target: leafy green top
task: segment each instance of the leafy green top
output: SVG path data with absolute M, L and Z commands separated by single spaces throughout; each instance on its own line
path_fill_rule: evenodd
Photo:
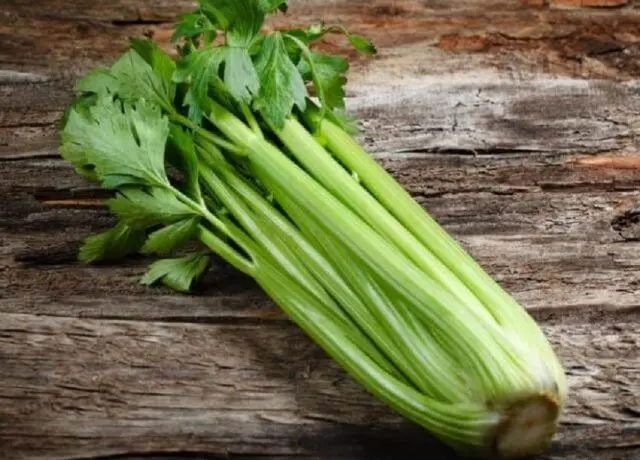
M 213 100 L 246 117 L 249 124 L 264 123 L 268 129 L 281 127 L 288 116 L 305 111 L 311 104 L 309 87 L 313 87 L 322 113 L 350 131 L 349 120 L 343 112 L 348 63 L 344 58 L 310 50 L 310 45 L 328 33 L 342 33 L 359 52 L 372 53 L 376 50 L 369 41 L 340 27 L 318 24 L 305 28 L 262 33 L 266 16 L 287 10 L 287 0 L 200 0 L 196 10 L 179 16 L 173 35 L 180 56 L 176 61 L 149 39 L 132 39 L 130 49 L 108 68 L 99 68 L 88 73 L 75 85 L 78 96 L 67 108 L 61 124 L 61 154 L 86 178 L 116 193 L 107 206 L 120 219 L 116 226 L 100 234 L 89 237 L 80 251 L 80 260 L 90 263 L 120 258 L 135 253 L 168 255 L 209 232 L 208 240 L 223 245 L 233 238 L 211 199 L 201 188 L 199 146 L 204 140 L 232 152 L 235 146 L 218 135 L 204 117 Z M 161 282 L 175 289 L 187 291 L 195 279 L 202 275 L 210 260 L 207 252 L 196 252 L 185 256 L 161 260 L 152 265 L 143 283 Z M 232 245 L 221 248 L 241 262 Z M 169 174 L 178 171 L 179 179 Z
M 197 172 L 190 162 L 189 151 L 182 131 L 170 123 L 157 104 L 141 98 L 134 102 L 115 101 L 111 92 L 117 85 L 111 84 L 90 105 L 68 113 L 62 135 L 61 155 L 78 168 L 91 171 L 92 177 L 107 189 L 116 189 L 118 194 L 107 203 L 111 212 L 121 220 L 114 228 L 87 239 L 80 252 L 80 259 L 87 262 L 116 259 L 135 252 L 166 254 L 181 246 L 197 234 L 203 212 L 199 205 L 199 190 L 193 183 Z M 177 263 L 162 266 L 174 268 L 174 272 L 156 277 L 154 281 L 161 280 L 175 289 L 187 291 L 194 279 L 204 271 L 203 256 L 188 265 Z M 180 144 L 182 169 L 186 176 L 184 192 L 177 188 L 167 173 L 166 162 L 167 145 Z
M 260 33 L 266 16 L 279 10 L 286 11 L 286 0 L 200 0 L 200 7 L 195 12 L 181 16 L 175 27 L 174 41 L 183 41 L 182 54 L 173 80 L 178 83 L 189 83 L 189 89 L 184 101 L 193 120 L 199 121 L 201 112 L 207 108 L 207 100 L 211 86 L 222 82 L 232 99 L 255 110 L 272 126 L 280 127 L 295 107 L 304 111 L 308 95 L 307 84 L 313 86 L 323 111 L 330 115 L 336 109 L 338 114 L 344 109 L 344 87 L 349 64 L 343 57 L 310 51 L 310 45 L 330 33 L 344 34 L 352 46 L 360 52 L 371 54 L 377 52 L 371 42 L 365 38 L 351 33 L 344 28 L 320 23 L 305 29 L 292 29 L 264 34 Z M 213 38 L 219 31 L 223 36 L 220 44 L 216 45 Z M 340 116 L 333 119 L 340 122 Z

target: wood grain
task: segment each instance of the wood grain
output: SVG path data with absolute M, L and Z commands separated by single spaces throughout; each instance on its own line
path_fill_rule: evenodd
M 128 441 L 138 453 L 180 450 L 222 454 L 347 455 L 352 458 L 374 458 L 369 441 L 360 447 L 361 436 L 397 436 L 397 445 L 408 443 L 403 449 L 433 447 L 434 443 L 410 428 L 404 432 L 402 421 L 367 395 L 294 328 L 285 324 L 259 328 L 240 325 L 204 325 L 58 318 L 18 314 L 5 315 L 0 330 L 0 348 L 4 365 L 0 371 L 1 442 L 8 449 L 34 459 L 74 458 L 78 456 L 123 454 L 121 435 L 126 432 Z M 588 446 L 571 445 L 570 432 L 595 426 L 599 429 L 627 429 L 616 442 L 636 446 L 633 409 L 637 407 L 638 356 L 620 364 L 615 355 L 638 347 L 638 337 L 622 323 L 568 325 L 561 321 L 547 324 L 544 331 L 562 351 L 574 397 L 564 422 L 572 426 L 558 441 L 579 450 Z M 22 435 L 47 438 L 47 445 L 34 444 Z M 443 448 L 436 458 L 451 457 Z M 184 437 L 175 438 L 176 423 Z M 638 313 L 625 318 L 638 321 Z
M 397 417 L 358 387 L 295 327 L 251 281 L 218 262 L 195 295 L 178 295 L 163 288 L 148 288 L 137 282 L 150 260 L 143 257 L 89 267 L 76 263 L 77 248 L 84 237 L 113 223 L 101 204 L 106 194 L 83 181 L 58 157 L 56 125 L 79 74 L 96 65 L 109 64 L 126 46 L 128 36 L 146 34 L 167 48 L 171 21 L 192 2 L 152 0 L 90 2 L 63 0 L 44 2 L 14 0 L 3 3 L 0 19 L 0 388 L 0 458 L 10 460 L 234 458 L 392 459 L 413 456 L 415 448 L 437 460 L 457 458 L 421 430 Z M 381 52 L 375 59 L 355 58 L 340 41 L 326 40 L 321 46 L 352 58 L 347 108 L 361 118 L 363 144 L 537 319 L 566 363 L 572 395 L 554 446 L 539 459 L 634 459 L 640 457 L 640 302 L 640 170 L 638 166 L 640 14 L 634 1 L 377 0 L 291 0 L 291 14 L 270 21 L 269 27 L 312 23 L 323 17 L 373 37 Z

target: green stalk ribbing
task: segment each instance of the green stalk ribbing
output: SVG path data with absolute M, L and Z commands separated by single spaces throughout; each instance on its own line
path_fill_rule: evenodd
M 255 266 L 252 262 L 248 261 L 234 250 L 227 244 L 208 229 L 201 225 L 199 228 L 198 238 L 212 250 L 217 253 L 237 269 L 249 276 L 253 276 L 255 273 Z
M 535 322 L 510 295 L 505 292 L 499 284 L 488 275 L 460 244 L 456 241 L 407 193 L 405 189 L 370 156 L 362 148 L 352 137 L 330 121 L 317 119 L 312 110 L 307 113 L 309 120 L 320 132 L 327 141 L 327 148 L 350 169 L 356 173 L 366 189 L 396 217 L 398 221 L 438 257 L 475 295 L 506 329 L 511 329 L 512 343 L 521 343 L 521 353 L 527 353 L 527 347 L 535 343 L 552 375 L 545 377 L 543 385 L 555 380 L 560 386 L 559 391 L 563 399 L 566 394 L 564 373 L 558 360 L 550 345 Z
M 291 195 L 306 212 L 317 214 L 319 222 L 336 238 L 344 240 L 369 267 L 390 284 L 396 294 L 408 300 L 410 304 L 423 307 L 419 312 L 430 328 L 436 330 L 439 337 L 453 345 L 460 359 L 474 369 L 487 395 L 496 398 L 515 388 L 525 389 L 534 388 L 537 377 L 529 374 L 527 363 L 513 355 L 509 342 L 495 323 L 471 321 L 465 311 L 456 307 L 458 300 L 427 277 L 412 263 L 398 254 L 394 247 L 372 230 L 356 215 L 338 201 L 322 187 L 310 178 L 281 152 L 272 145 L 256 137 L 248 127 L 220 105 L 212 101 L 212 110 L 209 117 L 223 133 L 235 143 L 245 146 L 250 162 L 258 172 L 271 178 Z M 514 366 L 520 372 L 514 373 Z
M 379 320 L 380 327 L 384 330 L 384 335 L 389 344 L 384 348 L 401 369 L 410 377 L 413 383 L 428 395 L 443 401 L 456 402 L 468 401 L 473 389 L 470 382 L 460 380 L 461 369 L 454 369 L 451 356 L 444 354 L 431 337 L 431 333 L 419 323 L 403 305 L 393 305 L 389 299 L 385 298 L 379 287 L 361 271 L 357 269 L 358 262 L 352 254 L 342 245 L 325 232 L 293 202 L 284 194 L 275 189 L 275 196 L 301 229 L 305 237 L 313 242 L 314 246 L 322 249 L 324 253 L 349 284 L 354 287 L 362 300 Z M 440 372 L 430 373 L 424 372 L 425 369 L 438 369 Z
M 315 296 L 324 304 L 329 304 L 333 301 L 319 284 L 314 280 L 306 269 L 295 262 L 295 257 L 287 244 L 275 235 L 267 235 L 262 225 L 250 212 L 240 198 L 236 196 L 228 189 L 226 184 L 205 167 L 200 170 L 200 175 L 206 185 L 213 191 L 214 195 L 222 201 L 238 220 L 240 224 L 256 241 L 261 246 L 277 265 L 281 267 L 294 279 Z
M 223 178 L 246 202 L 254 211 L 262 216 L 264 224 L 268 224 L 274 236 L 281 232 L 283 240 L 287 242 L 295 252 L 296 260 L 304 264 L 330 294 L 335 299 L 340 299 L 340 308 L 336 303 L 331 303 L 341 314 L 343 309 L 355 322 L 352 334 L 359 333 L 360 329 L 384 352 L 393 349 L 388 343 L 390 339 L 380 334 L 380 325 L 368 312 L 366 307 L 334 268 L 296 229 L 250 186 L 237 177 L 231 172 L 220 171 Z M 371 349 L 367 352 L 375 359 L 378 364 L 397 378 L 401 380 L 405 378 L 395 366 L 378 350 Z
M 412 234 L 370 194 L 355 181 L 351 180 L 351 176 L 318 142 L 297 120 L 289 118 L 281 130 L 272 128 L 302 166 L 328 190 L 368 223 L 390 242 L 396 245 L 404 254 L 433 279 L 438 281 L 442 287 L 460 299 L 459 308 L 465 309 L 470 321 L 487 322 L 493 320 L 489 310 L 485 309 L 483 304 L 461 280 Z M 506 350 L 516 362 L 522 362 L 522 358 L 528 356 L 528 350 L 522 348 Z M 519 337 L 513 337 L 507 347 L 517 347 Z
M 199 126 L 188 118 L 176 112 L 172 112 L 170 115 L 170 119 L 192 130 L 200 136 L 201 136 L 218 147 L 226 150 L 240 156 L 244 156 L 244 153 L 235 145 Z M 253 120 L 255 123 L 255 118 Z
M 331 267 L 317 255 L 312 253 L 312 248 L 301 244 L 305 240 L 271 208 L 250 186 L 234 175 L 229 168 L 220 166 L 219 172 L 223 177 L 217 177 L 203 162 L 200 169 L 202 180 L 216 195 L 220 199 L 227 204 L 234 215 L 257 238 L 256 243 L 261 245 L 263 249 L 261 261 L 253 271 L 253 276 L 265 269 L 260 264 L 267 262 L 271 265 L 286 267 L 287 275 L 297 282 L 317 299 L 317 303 L 329 311 L 335 322 L 348 331 L 351 338 L 357 344 L 385 370 L 398 378 L 403 379 L 400 373 L 387 359 L 376 346 L 376 341 L 370 341 L 334 301 L 324 290 L 331 292 L 336 287 L 345 286 L 332 294 L 338 299 L 349 300 L 349 296 L 340 297 L 348 289 L 343 281 L 335 273 L 323 278 Z M 319 263 L 310 267 L 308 273 L 297 266 L 297 270 L 289 269 L 307 257 Z M 269 231 L 269 240 L 265 242 L 261 236 L 262 231 Z M 324 283 L 319 283 L 310 274 L 318 276 Z M 247 206 L 257 208 L 259 212 L 251 212 Z M 303 253 L 296 253 L 295 249 L 301 249 Z M 371 331 L 378 326 L 370 326 Z M 354 311 L 353 306 L 347 310 Z
M 251 110 L 247 104 L 243 102 L 240 105 L 242 113 L 250 127 L 254 133 L 262 138 L 264 137 L 261 129 L 256 119 Z
M 394 216 L 386 209 L 357 182 L 353 180 L 350 174 L 340 165 L 296 119 L 288 119 L 282 129 L 273 129 L 304 169 L 345 205 L 357 214 L 388 241 L 397 246 L 400 251 L 428 275 L 460 300 L 461 307 L 466 309 L 470 315 L 478 316 L 477 321 L 489 321 L 490 317 L 480 302 L 462 281 L 454 275 L 449 269 L 396 220 Z
M 487 452 L 491 449 L 490 440 L 500 420 L 500 415 L 479 404 L 447 404 L 425 396 L 412 388 L 398 381 L 384 371 L 352 342 L 342 329 L 321 315 L 322 309 L 308 307 L 313 301 L 304 291 L 281 277 L 279 272 L 275 267 L 257 274 L 256 279 L 262 287 L 281 307 L 293 321 L 366 389 L 400 414 L 418 423 L 452 445 L 471 447 Z

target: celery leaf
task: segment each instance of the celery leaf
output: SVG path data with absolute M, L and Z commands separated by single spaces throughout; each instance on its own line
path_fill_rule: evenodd
M 79 166 L 93 165 L 97 175 L 105 187 L 111 188 L 134 183 L 148 185 L 168 184 L 164 163 L 165 144 L 169 133 L 168 121 L 157 106 L 142 100 L 133 105 L 119 103 L 106 96 L 98 99 L 94 105 L 88 108 L 83 108 L 83 112 L 72 110 L 69 114 L 62 135 L 61 152 L 64 158 Z
M 338 108 L 344 108 L 344 101 L 345 93 L 344 86 L 347 81 L 345 74 L 349 67 L 348 61 L 341 56 L 318 53 L 311 51 L 300 62 L 298 67 L 304 79 L 308 81 L 314 81 L 318 95 L 321 95 L 321 101 L 323 105 L 329 109 Z
M 150 254 L 155 253 L 160 254 L 164 254 L 168 253 L 182 245 L 196 235 L 200 219 L 196 217 L 186 219 L 176 222 L 168 226 L 162 228 L 150 234 L 141 251 L 146 254 Z
M 92 263 L 109 260 L 115 260 L 137 252 L 144 242 L 146 235 L 144 231 L 134 229 L 121 222 L 114 227 L 99 234 L 88 237 L 81 246 L 78 258 L 81 262 Z
M 122 221 L 133 228 L 145 229 L 155 225 L 167 225 L 186 218 L 194 217 L 198 214 L 191 208 L 179 200 L 171 191 L 164 188 L 154 187 L 148 192 L 135 188 L 123 187 L 115 197 L 109 200 L 107 204 L 111 212 L 119 216 Z
M 194 282 L 203 275 L 209 264 L 210 260 L 210 256 L 205 253 L 198 252 L 183 257 L 170 259 L 163 259 L 153 263 L 141 281 L 142 284 L 151 285 L 160 282 L 173 289 L 182 292 L 189 292 Z
M 278 127 L 282 126 L 286 118 L 291 112 L 295 104 L 301 110 L 305 110 L 307 93 L 303 78 L 295 65 L 291 60 L 286 50 L 282 35 L 277 32 L 265 37 L 260 54 L 257 56 L 255 65 L 260 79 L 261 85 L 258 93 L 254 101 L 254 108 L 259 111 L 266 120 Z

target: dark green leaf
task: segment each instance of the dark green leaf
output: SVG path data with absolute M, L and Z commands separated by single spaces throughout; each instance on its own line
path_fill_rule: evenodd
M 127 186 L 138 185 L 142 182 L 139 178 L 132 176 L 124 174 L 110 174 L 102 177 L 101 184 L 102 188 L 107 189 L 116 189 Z
M 375 46 L 372 41 L 366 38 L 359 35 L 349 33 L 346 35 L 350 44 L 358 51 L 362 53 L 371 54 L 375 54 L 377 51 Z
M 166 71 L 164 68 L 167 64 L 162 64 L 164 58 L 156 57 L 158 64 L 162 70 L 161 74 L 156 73 L 150 64 L 145 61 L 142 56 L 134 50 L 129 50 L 117 61 L 112 65 L 110 73 L 118 80 L 119 84 L 117 90 L 118 94 L 122 99 L 130 102 L 134 102 L 143 99 L 150 101 L 161 107 L 169 112 L 173 110 L 173 96 L 175 89 L 171 79 L 165 79 Z
M 175 42 L 181 38 L 191 38 L 199 36 L 202 32 L 202 18 L 208 23 L 211 24 L 211 22 L 199 9 L 194 11 L 181 13 L 176 16 L 176 21 L 173 27 L 174 31 L 169 41 Z
M 246 49 L 242 48 L 235 48 L 232 47 L 227 49 L 225 56 L 224 81 L 228 88 L 231 95 L 238 100 L 248 103 L 251 99 L 253 94 L 257 93 L 260 86 L 260 82 L 252 61 Z
M 91 165 L 87 165 L 85 166 L 76 168 L 76 172 L 90 182 L 98 184 L 100 183 L 100 179 L 96 173 L 94 167 Z M 108 186 L 104 188 L 109 188 Z
M 199 185 L 198 162 L 197 155 L 194 143 L 193 137 L 178 126 L 172 125 L 170 129 L 171 133 L 170 138 L 169 161 L 185 175 L 185 193 L 199 203 L 202 199 Z
M 150 39 L 134 39 L 130 40 L 131 47 L 148 63 L 156 74 L 161 78 L 164 83 L 166 88 L 172 99 L 174 90 L 172 83 L 172 79 L 176 66 L 175 61 L 163 50 L 154 42 Z
M 67 138 L 59 148 L 59 151 L 63 159 L 69 162 L 75 166 L 76 170 L 80 171 L 92 167 L 87 157 L 87 150 L 82 145 L 78 145 L 69 141 L 69 135 L 64 136 Z M 73 123 L 74 118 L 77 116 L 77 112 L 71 112 L 69 116 L 70 122 L 67 122 L 67 126 L 71 123 Z M 69 132 L 67 127 L 66 134 Z
M 68 121 L 69 116 L 72 111 L 76 111 L 83 116 L 91 118 L 90 109 L 97 101 L 99 96 L 96 94 L 91 93 L 87 94 L 82 94 L 73 99 L 73 100 L 65 109 L 59 123 L 59 129 L 63 130 Z
M 146 254 L 150 254 L 154 253 L 161 254 L 166 254 L 179 247 L 192 238 L 197 232 L 200 219 L 195 217 L 180 221 L 165 227 L 150 234 L 141 251 Z
M 190 207 L 180 201 L 172 192 L 160 187 L 154 187 L 148 193 L 138 188 L 123 189 L 115 198 L 110 199 L 107 203 L 111 212 L 119 216 L 124 223 L 136 229 L 145 229 L 157 225 L 168 225 L 178 221 L 193 217 L 197 215 Z
M 151 265 L 148 272 L 143 278 L 141 282 L 146 285 L 151 285 L 160 282 L 175 290 L 183 292 L 189 292 L 194 282 L 201 277 L 209 265 L 210 257 L 207 253 L 195 253 L 180 258 L 159 260 Z
M 305 80 L 312 80 L 316 86 L 317 95 L 321 98 L 322 105 L 329 109 L 338 108 L 344 108 L 344 102 L 345 92 L 343 88 L 347 81 L 344 73 L 348 70 L 349 66 L 347 60 L 340 56 L 310 52 L 300 61 L 299 68 L 302 75 Z
M 308 45 L 318 40 L 327 34 L 332 33 L 343 35 L 346 37 L 351 46 L 359 52 L 369 54 L 375 54 L 377 51 L 371 40 L 359 35 L 353 34 L 344 27 L 332 25 L 325 27 L 324 21 L 318 24 L 315 24 L 305 29 L 293 29 L 287 30 L 286 34 L 296 37 L 304 43 Z
M 79 260 L 86 263 L 93 263 L 105 260 L 116 260 L 137 252 L 144 242 L 146 236 L 144 231 L 136 230 L 128 226 L 121 222 L 116 226 L 102 233 L 88 237 L 81 248 L 79 255 Z
M 94 165 L 88 163 L 87 152 L 81 148 L 71 147 L 68 145 L 61 145 L 60 152 L 63 157 L 75 166 L 76 172 L 88 180 L 95 183 L 100 183 L 100 180 L 95 171 Z M 70 115 L 74 113 L 89 120 L 93 120 L 90 111 L 98 99 L 98 95 L 94 93 L 86 93 L 75 98 L 65 109 L 58 128 L 62 131 L 66 128 Z
M 252 43 L 252 45 L 248 48 L 248 52 L 251 57 L 253 57 L 257 55 L 261 51 L 263 42 L 264 42 L 265 36 L 263 35 L 258 35 Z
M 225 57 L 225 47 L 207 47 L 191 53 L 179 61 L 177 70 L 174 76 L 174 81 L 189 83 L 190 87 L 184 102 L 189 108 L 190 118 L 200 118 L 202 109 L 208 104 L 208 93 L 210 84 L 214 79 L 219 78 L 220 67 Z
M 226 43 L 233 47 L 243 47 L 248 48 L 260 30 L 265 20 L 265 13 L 264 9 L 266 4 L 261 0 L 200 0 L 202 10 L 212 21 L 225 31 Z
M 199 9 L 193 12 L 185 13 L 178 16 L 178 21 L 174 27 L 174 32 L 170 40 L 174 42 L 182 38 L 190 39 L 196 42 L 202 36 L 205 45 L 209 45 L 215 39 L 216 33 L 216 27 L 206 15 Z
M 135 182 L 143 184 L 168 184 L 164 164 L 165 145 L 169 132 L 168 121 L 157 106 L 141 100 L 133 106 L 128 104 L 121 108 L 120 103 L 112 101 L 108 96 L 97 99 L 96 104 L 88 109 L 90 118 L 77 111 L 71 111 L 66 125 L 62 133 L 62 141 L 61 152 L 64 158 L 77 165 L 82 163 L 94 165 L 96 172 L 102 181 L 111 182 L 108 176 L 125 176 L 129 178 L 135 178 Z
M 286 13 L 288 9 L 288 0 L 261 0 L 261 8 L 263 12 L 268 13 L 272 13 L 277 11 L 281 11 Z
M 82 94 L 115 95 L 128 102 L 133 102 L 143 99 L 153 102 L 168 111 L 173 110 L 172 105 L 175 92 L 175 86 L 172 81 L 175 65 L 171 57 L 150 40 L 131 39 L 132 48 L 124 54 L 108 69 L 96 69 L 89 72 L 82 77 L 75 86 L 75 91 Z
M 265 38 L 262 49 L 256 60 L 256 69 L 260 78 L 261 85 L 257 96 L 254 101 L 254 108 L 259 111 L 266 120 L 278 127 L 282 126 L 286 117 L 291 113 L 294 105 L 303 110 L 305 109 L 307 92 L 304 82 L 298 70 L 288 55 L 281 34 L 276 32 Z
M 203 117 L 203 109 L 201 108 L 197 98 L 192 87 L 186 93 L 184 98 L 183 105 L 189 109 L 187 115 L 189 119 L 199 126 L 201 124 Z
M 320 23 L 307 27 L 309 28 L 303 29 L 294 28 L 286 31 L 285 38 L 290 38 L 285 41 L 285 46 L 290 59 L 295 63 L 299 63 L 301 59 L 302 50 L 299 42 L 307 46 L 314 41 L 318 39 L 328 32 L 324 27 L 324 23 Z
M 76 83 L 74 90 L 78 93 L 84 93 L 93 94 L 101 96 L 107 94 L 116 94 L 120 92 L 120 81 L 113 75 L 111 73 L 109 69 L 98 68 L 88 72 Z
M 191 106 L 195 103 L 201 111 L 207 105 L 209 88 L 220 81 L 220 68 L 224 63 L 224 89 L 221 93 L 228 92 L 232 98 L 246 103 L 250 102 L 252 95 L 257 92 L 260 84 L 256 71 L 247 50 L 243 48 L 237 48 L 225 46 L 220 46 L 201 49 L 190 54 L 180 61 L 174 79 L 181 82 L 191 82 L 190 93 L 185 100 L 185 104 Z M 192 115 L 201 116 L 197 111 L 193 111 Z

